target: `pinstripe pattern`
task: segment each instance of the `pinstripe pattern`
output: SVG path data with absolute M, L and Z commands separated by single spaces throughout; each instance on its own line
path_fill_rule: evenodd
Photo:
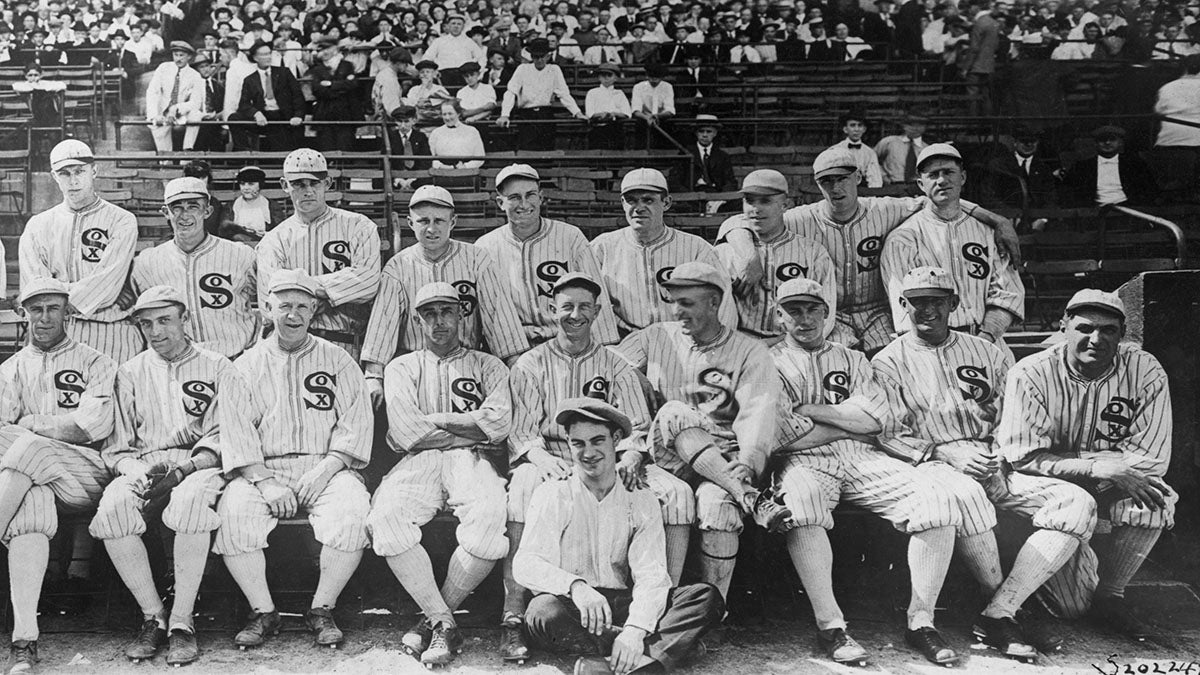
M 266 299 L 273 274 L 280 269 L 304 269 L 320 283 L 332 307 L 315 316 L 312 323 L 314 329 L 361 333 L 369 311 L 365 305 L 375 299 L 380 279 L 380 241 L 375 224 L 364 215 L 331 207 L 319 220 L 307 225 L 295 214 L 266 234 L 256 248 L 258 272 L 258 297 Z
M 145 349 L 145 342 L 139 330 L 126 319 L 110 322 L 86 320 L 76 316 L 70 316 L 66 323 L 66 332 L 73 340 L 89 346 L 110 357 L 118 364 L 125 362 Z
M 550 289 L 559 278 L 569 272 L 581 272 L 597 280 L 601 279 L 600 266 L 583 233 L 573 225 L 542 217 L 539 232 L 523 242 L 514 236 L 511 225 L 507 224 L 478 238 L 476 245 L 489 252 L 499 264 L 505 279 L 511 283 L 515 305 L 527 337 L 533 342 L 541 342 L 553 338 L 557 330 L 551 306 L 552 299 Z M 607 291 L 602 289 L 601 306 L 593 327 L 593 338 L 603 344 L 612 344 L 618 341 L 616 321 Z
M 949 317 L 950 326 L 978 328 L 982 323 L 986 309 L 995 308 L 1006 310 L 1019 318 L 1023 317 L 1025 292 L 1018 272 L 1007 257 L 999 254 L 993 230 L 964 212 L 952 221 L 942 221 L 927 207 L 909 218 L 886 239 L 881 258 L 881 269 L 897 332 L 906 332 L 912 328 L 906 311 L 899 303 L 903 279 L 909 270 L 922 266 L 932 266 L 944 268 L 954 278 L 960 300 L 959 306 Z
M 776 311 L 775 292 L 778 286 L 791 278 L 804 277 L 819 282 L 822 287 L 822 296 L 830 308 L 837 308 L 837 284 L 833 263 L 828 253 L 818 244 L 811 240 L 803 238 L 785 229 L 773 240 L 764 242 L 755 237 L 756 246 L 764 271 L 763 281 L 751 298 L 737 297 L 736 302 L 739 315 L 739 329 L 757 337 L 779 337 L 785 332 L 779 324 Z M 733 247 L 726 243 L 719 243 L 715 249 L 726 270 L 732 269 Z M 835 314 L 831 311 L 825 323 L 827 335 L 835 325 Z
M 428 261 L 420 244 L 409 246 L 390 259 L 384 269 L 378 300 L 374 305 L 363 347 L 363 360 L 381 364 L 388 364 L 399 351 L 416 352 L 425 346 L 419 316 L 410 309 L 415 294 L 424 285 L 435 282 L 448 282 L 458 289 L 464 312 L 459 339 L 466 348 L 488 351 L 504 360 L 530 349 L 513 299 L 513 286 L 504 283 L 500 269 L 489 253 L 474 245 L 452 240 L 445 254 L 438 261 Z
M 251 307 L 257 300 L 256 262 L 254 250 L 243 244 L 209 236 L 193 251 L 185 252 L 172 240 L 141 252 L 134 260 L 131 280 L 134 290 L 139 294 L 156 285 L 168 285 L 180 291 L 186 300 L 189 313 L 188 333 L 198 347 L 211 350 L 230 358 L 236 357 L 256 340 L 259 329 L 259 316 Z
M 34 483 L 5 534 L 5 540 L 19 534 L 42 533 L 51 538 L 57 530 L 57 510 L 76 512 L 90 510 L 100 499 L 109 476 L 98 453 L 91 448 L 72 445 L 38 436 L 20 427 L 8 425 L 0 428 L 0 470 L 13 470 L 29 477 Z
M 91 442 L 100 442 L 107 438 L 114 428 L 114 412 L 113 389 L 117 367 L 112 359 L 88 346 L 67 338 L 58 345 L 44 352 L 32 345 L 27 345 L 0 365 L 0 423 L 14 424 L 27 415 L 49 415 L 66 417 L 86 433 Z
M 786 396 L 785 403 L 786 412 L 780 418 L 795 418 L 793 423 L 781 423 L 776 442 L 780 448 L 796 440 L 813 427 L 811 421 L 795 412 L 800 406 L 808 404 L 839 404 L 869 385 L 872 376 L 871 367 L 862 353 L 828 341 L 818 348 L 810 351 L 801 347 L 788 336 L 769 350 L 780 376 Z M 803 451 L 817 470 L 835 472 L 840 463 L 838 457 L 854 450 L 862 444 L 847 439 Z
M 669 321 L 673 318 L 666 295 L 659 282 L 668 278 L 675 267 L 686 262 L 699 261 L 707 263 L 722 271 L 726 270 L 711 246 L 699 237 L 667 227 L 659 239 L 647 246 L 639 244 L 630 226 L 604 233 L 593 239 L 592 246 L 601 268 L 601 275 L 611 297 L 619 328 L 624 332 L 630 332 L 660 322 Z M 737 311 L 727 279 L 726 292 L 720 307 L 721 324 L 736 328 L 738 321 Z

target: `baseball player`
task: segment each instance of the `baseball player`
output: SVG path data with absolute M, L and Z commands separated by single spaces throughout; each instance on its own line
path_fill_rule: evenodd
M 29 343 L 0 365 L 0 478 L 0 526 L 8 552 L 8 565 L 13 613 L 13 639 L 11 650 L 14 671 L 29 670 L 38 660 L 38 604 L 49 557 L 49 541 L 57 531 L 57 509 L 70 513 L 85 512 L 95 507 L 109 478 L 99 452 L 92 448 L 112 434 L 114 423 L 112 395 L 116 364 L 111 358 L 67 336 L 66 325 L 72 286 L 51 277 L 33 277 L 23 282 L 18 300 L 28 324 Z
M 519 628 L 525 609 L 525 589 L 514 582 L 513 560 L 522 537 L 529 501 L 536 487 L 547 480 L 564 479 L 570 475 L 571 454 L 565 429 L 554 420 L 554 412 L 562 400 L 588 396 L 619 408 L 632 422 L 632 432 L 625 434 L 618 445 L 620 456 L 618 472 L 629 490 L 648 485 L 659 499 L 667 542 L 666 559 L 671 582 L 678 586 L 687 552 L 691 525 L 695 519 L 694 493 L 688 484 L 654 464 L 647 465 L 643 455 L 650 419 L 647 403 L 636 372 L 622 357 L 602 345 L 592 334 L 600 313 L 603 292 L 598 280 L 576 271 L 558 278 L 551 291 L 551 305 L 559 328 L 556 336 L 519 357 L 510 374 L 513 404 L 513 428 L 508 438 L 511 475 L 508 492 L 508 533 L 511 548 L 505 562 L 506 601 L 503 622 L 505 632 L 501 650 L 507 661 L 527 657 Z
M 671 320 L 671 309 L 668 296 L 662 285 L 676 267 L 689 261 L 701 261 L 719 270 L 718 275 L 724 277 L 723 267 L 711 246 L 699 237 L 679 231 L 665 225 L 664 215 L 671 205 L 666 179 L 660 171 L 647 168 L 630 170 L 623 178 L 621 185 L 622 204 L 628 226 L 596 237 L 592 242 L 622 335 L 659 322 Z M 722 325 L 733 327 L 738 325 L 737 309 L 732 298 L 727 294 L 722 298 L 719 317 Z
M 463 311 L 459 289 L 446 282 L 434 282 L 420 287 L 412 304 L 425 332 L 424 348 L 395 358 L 385 369 L 384 381 L 389 427 L 387 442 L 394 451 L 405 454 L 377 488 L 367 522 L 376 554 L 385 558 L 397 579 L 422 610 L 423 617 L 402 639 L 402 649 L 428 666 L 447 665 L 464 646 L 453 613 L 509 550 L 504 528 L 505 483 L 490 460 L 512 428 L 508 370 L 497 357 L 464 347 L 459 339 Z M 428 555 L 422 545 L 420 528 L 448 505 L 461 522 L 456 530 L 458 545 L 450 560 L 446 580 L 439 592 Z
M 879 257 L 887 234 L 924 206 L 924 198 L 858 197 L 861 174 L 853 156 L 836 147 L 823 152 L 813 161 L 814 179 L 824 198 L 821 202 L 794 207 L 785 212 L 783 218 L 786 227 L 800 236 L 822 245 L 834 262 L 838 283 L 836 325 L 830 339 L 864 351 L 869 357 L 890 342 L 893 322 L 887 295 L 879 271 Z M 755 248 L 753 229 L 743 214 L 726 219 L 719 230 L 718 241 L 733 246 L 726 254 L 733 272 L 735 293 L 741 295 L 757 293 L 763 277 L 762 261 Z M 962 201 L 963 209 L 984 224 L 994 227 L 998 242 L 1016 264 L 1019 259 L 1019 245 L 1011 221 L 967 201 Z
M 222 407 L 241 406 L 252 422 L 248 433 L 234 435 L 222 427 L 222 470 L 232 478 L 218 504 L 219 525 L 213 551 L 223 556 L 230 573 L 248 600 L 253 616 L 233 641 L 242 648 L 257 646 L 280 629 L 280 618 L 266 581 L 263 549 L 279 518 L 290 518 L 301 510 L 306 512 L 320 549 L 320 578 L 305 622 L 319 645 L 336 646 L 345 638 L 331 615 L 337 599 L 358 565 L 368 543 L 365 521 L 370 508 L 369 496 L 358 472 L 370 462 L 372 426 L 369 398 L 361 371 L 345 350 L 307 331 L 321 303 L 321 281 L 301 269 L 277 271 L 273 276 L 265 303 L 276 332 L 244 353 L 234 365 L 242 377 L 229 380 L 233 385 Z
M 554 412 L 554 422 L 567 430 L 574 468 L 569 479 L 545 483 L 536 490 L 529 511 L 529 535 L 522 543 L 517 557 L 519 579 L 537 593 L 529 607 L 529 632 L 536 645 L 558 651 L 596 642 L 605 658 L 579 658 L 574 668 L 575 673 L 638 673 L 671 672 L 707 632 L 721 623 L 725 605 L 716 587 L 702 583 L 677 587 L 666 574 L 664 535 L 657 502 L 646 490 L 631 489 L 617 474 L 617 445 L 631 433 L 631 421 L 620 410 L 594 397 L 563 400 Z
M 288 154 L 284 161 L 281 185 L 290 197 L 295 213 L 265 235 L 257 247 L 258 285 L 259 298 L 265 298 L 274 275 L 281 270 L 303 269 L 317 281 L 318 313 L 312 320 L 311 333 L 342 346 L 357 359 L 360 337 L 368 315 L 367 303 L 375 299 L 380 279 L 380 241 L 375 223 L 361 214 L 332 207 L 326 203 L 326 193 L 330 186 L 326 157 L 314 150 L 303 147 Z
M 786 227 L 783 218 L 787 202 L 788 182 L 780 172 L 769 169 L 758 169 L 747 174 L 742 183 L 743 215 L 745 223 L 753 233 L 756 253 L 764 272 L 761 283 L 745 294 L 735 296 L 739 317 L 739 330 L 751 336 L 773 343 L 782 338 L 785 332 L 780 325 L 775 300 L 776 288 L 789 279 L 806 278 L 817 281 L 825 293 L 828 306 L 836 307 L 836 283 L 833 263 L 829 255 L 819 243 L 800 236 Z M 718 242 L 716 252 L 725 268 L 732 273 L 736 265 L 736 253 L 732 244 Z M 831 314 L 827 319 L 827 330 L 831 332 L 835 323 Z
M 417 189 L 410 198 L 408 222 L 418 241 L 391 258 L 383 270 L 378 300 L 373 307 L 363 347 L 363 359 L 373 401 L 377 403 L 382 395 L 382 374 L 384 366 L 399 353 L 418 351 L 423 348 L 425 337 L 419 316 L 409 310 L 415 291 L 432 282 L 448 282 L 459 290 L 464 314 L 460 323 L 460 342 L 468 349 L 485 350 L 508 362 L 530 348 L 512 297 L 514 292 L 490 254 L 477 246 L 451 239 L 451 233 L 456 223 L 453 198 L 447 190 L 439 186 L 427 185 Z
M 217 398 L 230 378 L 237 378 L 232 363 L 220 354 L 196 348 L 186 334 L 190 323 L 184 294 L 170 285 L 148 287 L 132 308 L 132 314 L 150 347 L 119 367 L 115 387 L 116 427 L 101 451 L 106 466 L 115 477 L 105 490 L 89 529 L 92 536 L 104 542 L 111 561 L 142 610 L 143 620 L 136 638 L 125 648 L 126 657 L 135 661 L 152 659 L 169 636 L 168 665 L 183 665 L 196 660 L 199 655 L 193 620 L 194 606 L 211 544 L 211 534 L 219 525 L 215 502 L 225 482 L 220 471 Z M 146 547 L 141 536 L 147 529 L 147 521 L 158 519 L 174 533 L 174 603 L 168 616 L 152 576 Z
M 997 248 L 994 232 L 962 209 L 960 194 L 966 178 L 961 153 L 950 144 L 936 143 L 923 150 L 918 157 L 919 186 L 929 199 L 924 208 L 909 218 L 886 238 L 880 258 L 881 275 L 891 302 L 895 330 L 900 334 L 911 330 L 907 308 L 900 301 L 902 284 L 907 272 L 921 266 L 937 266 L 949 272 L 953 278 L 960 300 L 950 319 L 951 328 L 979 336 L 1005 349 L 1003 335 L 1011 324 L 1022 319 L 1024 311 L 1024 288 L 1017 269 Z
M 908 559 L 912 589 L 907 622 L 908 632 L 920 634 L 934 630 L 934 608 L 953 554 L 956 527 L 962 526 L 962 515 L 954 496 L 932 476 L 886 454 L 852 434 L 879 430 L 873 418 L 848 405 L 843 415 L 857 415 L 853 424 L 839 421 L 842 426 L 816 425 L 805 413 L 805 405 L 836 406 L 861 393 L 870 385 L 871 369 L 863 353 L 826 340 L 825 333 L 831 305 L 819 283 L 800 276 L 781 283 L 775 292 L 779 324 L 787 333 L 770 351 L 787 393 L 788 413 L 782 417 L 777 440 L 781 447 L 773 459 L 774 481 L 797 526 L 786 533 L 789 554 L 813 606 L 818 630 L 818 641 L 833 661 L 865 663 L 867 653 L 850 635 L 833 591 L 831 575 L 833 560 L 826 530 L 834 526 L 832 512 L 841 499 L 859 505 L 889 520 L 897 530 L 909 534 Z
M 214 351 L 232 360 L 255 342 L 259 331 L 259 314 L 253 307 L 257 298 L 256 265 L 254 248 L 208 234 L 203 224 L 213 209 L 205 180 L 192 177 L 171 179 L 166 185 L 162 213 L 172 227 L 173 239 L 139 253 L 134 260 L 131 282 L 134 292 L 139 294 L 154 286 L 167 285 L 176 289 L 187 302 L 188 334 L 197 348 Z
M 505 225 L 480 237 L 475 244 L 487 251 L 496 259 L 515 292 L 514 299 L 526 336 L 532 345 L 554 338 L 556 332 L 555 313 L 551 304 L 551 290 L 557 280 L 567 273 L 580 272 L 595 278 L 600 278 L 600 267 L 595 255 L 581 231 L 573 225 L 541 216 L 542 195 L 538 171 L 526 164 L 512 164 L 500 170 L 496 177 L 496 203 L 508 218 Z M 596 338 L 603 344 L 612 344 L 618 341 L 616 322 L 606 290 L 599 303 L 599 313 L 594 330 Z
M 20 238 L 19 251 L 20 278 L 22 288 L 36 277 L 52 277 L 66 282 L 69 293 L 67 332 L 75 339 L 122 363 L 144 347 L 136 329 L 126 321 L 128 312 L 116 303 L 130 271 L 138 236 L 136 220 L 133 214 L 100 198 L 93 185 L 97 172 L 93 150 L 81 141 L 69 138 L 56 145 L 50 153 L 51 174 L 63 195 L 63 203 L 30 218 Z
M 1123 597 L 1126 585 L 1147 557 L 1163 530 L 1173 526 L 1177 493 L 1163 481 L 1172 455 L 1172 407 L 1166 374 L 1154 356 L 1129 343 L 1123 343 L 1126 313 L 1118 295 L 1088 288 L 1077 293 L 1068 303 L 1061 329 L 1067 340 L 1018 363 L 1009 373 L 1005 405 L 996 440 L 1004 458 L 1020 471 L 1063 479 L 1087 488 L 1113 527 L 1107 546 L 1100 550 L 1097 578 L 1097 556 L 1088 545 L 1081 546 L 1074 559 L 1047 585 L 1063 616 L 1075 617 L 1088 610 L 1089 603 L 1094 619 L 1136 640 L 1154 636 L 1156 630 L 1137 615 Z
M 790 514 L 767 493 L 752 486 L 763 471 L 773 448 L 782 383 L 763 344 L 730 328 L 718 319 L 719 308 L 728 292 L 728 278 L 712 265 L 702 262 L 681 263 L 661 285 L 667 292 L 677 321 L 653 324 L 626 337 L 615 349 L 646 375 L 655 394 L 662 403 L 652 424 L 650 445 L 655 463 L 696 486 L 697 520 L 701 535 L 701 579 L 715 585 L 726 598 L 738 550 L 738 538 L 745 514 L 754 514 L 757 523 L 772 531 L 790 528 Z
M 1096 519 L 1095 502 L 1083 489 L 1062 481 L 1012 471 L 1001 463 L 992 437 L 1002 408 L 1004 383 L 1012 358 L 988 340 L 952 330 L 948 322 L 959 304 L 954 278 L 939 267 L 918 267 L 904 276 L 901 302 L 914 329 L 882 349 L 872 361 L 874 374 L 868 413 L 883 427 L 878 440 L 888 453 L 918 466 L 955 495 L 963 514 L 956 544 L 970 570 L 991 600 L 973 624 L 976 637 L 1009 656 L 1027 660 L 1036 657 L 1035 645 L 1045 651 L 1058 647 L 1017 622 L 1015 614 L 1027 598 L 1060 569 L 1091 535 Z M 1035 529 L 1020 550 L 1007 578 L 1003 578 L 994 533 L 996 507 L 1030 519 Z M 936 632 L 908 633 L 909 643 L 940 664 L 955 656 Z

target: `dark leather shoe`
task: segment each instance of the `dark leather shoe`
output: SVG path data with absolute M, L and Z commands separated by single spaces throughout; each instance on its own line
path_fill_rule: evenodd
M 179 666 L 191 663 L 198 659 L 199 653 L 197 640 L 194 634 L 185 630 L 173 629 L 168 636 L 168 653 L 166 661 L 168 665 Z
M 980 641 L 1007 656 L 1026 659 L 1036 657 L 1037 651 L 1034 647 L 1026 643 L 1024 633 L 1015 619 L 1011 618 L 995 618 L 981 615 L 976 618 L 973 628 L 973 633 Z
M 264 643 L 267 636 L 278 634 L 280 630 L 281 620 L 277 609 L 267 613 L 254 613 L 244 628 L 235 636 L 234 641 L 236 645 L 243 648 L 260 646 Z
M 1136 641 L 1143 641 L 1154 638 L 1158 635 L 1158 631 L 1144 620 L 1125 599 L 1112 596 L 1097 596 L 1093 601 L 1089 616 L 1092 620 L 1106 628 Z
M 931 662 L 941 665 L 956 662 L 959 658 L 958 652 L 952 649 L 936 629 L 931 627 L 923 627 L 915 630 L 907 630 L 905 636 L 906 643 L 918 651 Z
M 306 615 L 306 624 L 310 631 L 314 634 L 316 643 L 321 646 L 328 646 L 335 647 L 343 642 L 344 634 L 337 626 L 330 609 L 322 607 L 310 609 Z
M 863 663 L 867 658 L 867 651 L 841 627 L 818 631 L 817 636 L 819 644 L 825 652 L 828 658 L 838 663 Z
M 37 641 L 20 640 L 12 643 L 10 647 L 10 653 L 12 661 L 12 665 L 8 672 L 11 673 L 21 673 L 30 671 L 39 661 Z
M 153 659 L 162 645 L 166 642 L 167 631 L 160 627 L 156 619 L 147 619 L 143 623 L 133 641 L 126 646 L 125 654 L 129 659 L 138 661 L 143 660 Z
M 518 617 L 510 616 L 501 624 L 502 632 L 499 650 L 501 656 L 504 661 L 522 663 L 529 658 L 529 649 L 525 641 L 523 631 L 523 623 Z

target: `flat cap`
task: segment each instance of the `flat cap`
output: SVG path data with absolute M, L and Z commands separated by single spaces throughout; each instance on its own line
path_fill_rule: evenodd
M 602 73 L 606 73 L 614 75 L 620 75 L 620 67 L 614 63 L 609 62 L 607 63 L 603 63 L 597 66 L 595 70 L 598 74 Z
M 726 280 L 719 270 L 707 263 L 698 261 L 690 261 L 677 266 L 666 279 L 658 283 L 665 288 L 679 288 L 705 286 L 710 286 L 722 292 L 726 292 Z
M 213 63 L 207 53 L 202 52 L 195 56 L 192 61 L 191 65 L 194 67 L 198 67 L 203 65 L 207 65 Z
M 627 437 L 631 434 L 632 426 L 628 417 L 616 408 L 604 401 L 596 398 L 581 397 L 562 400 L 557 407 L 554 418 L 556 423 L 563 425 L 575 418 L 581 417 L 596 422 L 614 425 L 621 429 L 623 435 Z
M 847 149 L 840 147 L 831 147 L 820 153 L 815 159 L 813 165 L 813 171 L 814 179 L 819 179 L 831 175 L 848 175 L 858 170 L 857 161 Z
M 414 309 L 420 309 L 426 305 L 438 302 L 445 302 L 458 304 L 460 300 L 460 296 L 456 288 L 451 284 L 447 282 L 434 282 L 423 285 L 418 291 L 414 301 Z
M 963 158 L 960 152 L 952 145 L 948 143 L 932 143 L 919 153 L 916 166 L 918 170 L 928 161 L 937 158 L 950 158 L 955 159 L 961 162 Z
M 421 204 L 433 204 L 439 206 L 448 207 L 453 209 L 455 206 L 451 193 L 443 187 L 435 185 L 422 185 L 411 196 L 408 204 L 410 209 Z
M 319 287 L 318 282 L 304 270 L 299 268 L 281 270 L 272 275 L 268 293 L 274 294 L 289 290 L 295 290 L 307 293 L 315 298 Z
M 417 70 L 421 70 L 430 69 L 437 70 L 438 66 L 436 62 L 427 59 L 419 62 L 414 65 Z
M 288 154 L 283 163 L 283 173 L 285 178 L 289 180 L 308 178 L 315 180 L 322 180 L 328 176 L 328 167 L 326 159 L 323 154 L 310 148 L 300 148 Z
M 211 195 L 207 188 L 206 181 L 197 177 L 185 176 L 170 180 L 166 185 L 164 191 L 164 203 L 169 205 L 177 201 L 202 197 L 207 198 Z
M 668 189 L 666 178 L 660 171 L 650 168 L 638 168 L 630 171 L 623 177 L 620 191 L 622 195 L 628 192 L 636 190 L 645 190 L 666 193 Z
M 1098 139 L 1109 137 L 1125 138 L 1127 132 L 1121 127 L 1114 125 L 1104 125 L 1095 129 L 1092 133 L 1093 138 Z
M 167 285 L 157 285 L 148 289 L 139 296 L 130 311 L 133 315 L 144 310 L 161 308 L 173 305 L 178 305 L 186 309 L 187 303 L 182 293 L 174 287 Z
M 171 42 L 169 46 L 169 52 L 182 52 L 194 55 L 196 52 L 196 48 L 186 41 L 178 40 Z
M 549 53 L 550 49 L 549 42 L 547 39 L 538 37 L 530 40 L 526 46 L 527 50 L 531 56 L 545 55 Z
M 67 285 L 63 282 L 52 277 L 43 276 L 33 278 L 27 283 L 22 284 L 18 300 L 18 304 L 22 305 L 31 299 L 40 295 L 53 294 L 69 296 L 69 290 Z
M 1123 319 L 1127 318 L 1123 300 L 1114 292 L 1107 292 L 1097 289 L 1082 289 L 1072 296 L 1065 309 L 1069 313 L 1079 309 L 1088 308 L 1097 309 L 1119 315 Z
M 902 296 L 907 297 L 938 296 L 956 294 L 955 282 L 948 272 L 939 267 L 923 266 L 910 270 L 905 276 L 902 283 Z
M 787 194 L 789 190 L 787 179 L 782 173 L 773 169 L 758 169 L 747 174 L 743 180 L 740 192 L 744 194 L 767 195 Z
M 481 69 L 479 64 L 473 61 L 469 61 L 461 65 L 458 69 L 459 73 L 465 75 L 471 73 L 478 73 Z
M 561 276 L 553 285 L 551 291 L 552 294 L 556 293 L 562 289 L 572 287 L 583 287 L 587 288 L 598 297 L 602 294 L 602 288 L 599 282 L 589 275 L 581 272 L 571 272 Z
M 540 182 L 540 175 L 533 167 L 527 164 L 520 163 L 516 163 L 503 167 L 497 175 L 495 181 L 496 191 L 500 190 L 504 183 L 511 178 L 525 178 L 536 182 Z
M 782 305 L 790 301 L 803 300 L 815 301 L 828 305 L 822 295 L 822 287 L 817 281 L 803 277 L 796 277 L 785 282 L 776 289 L 776 300 L 778 304 Z

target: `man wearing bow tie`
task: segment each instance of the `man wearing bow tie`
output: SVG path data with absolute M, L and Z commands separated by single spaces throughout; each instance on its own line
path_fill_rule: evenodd
M 861 111 L 850 111 L 842 116 L 840 122 L 845 139 L 830 147 L 847 149 L 855 159 L 858 167 L 866 183 L 866 187 L 873 188 L 883 187 L 883 177 L 878 158 L 871 147 L 863 142 L 863 137 L 867 129 L 866 115 Z

